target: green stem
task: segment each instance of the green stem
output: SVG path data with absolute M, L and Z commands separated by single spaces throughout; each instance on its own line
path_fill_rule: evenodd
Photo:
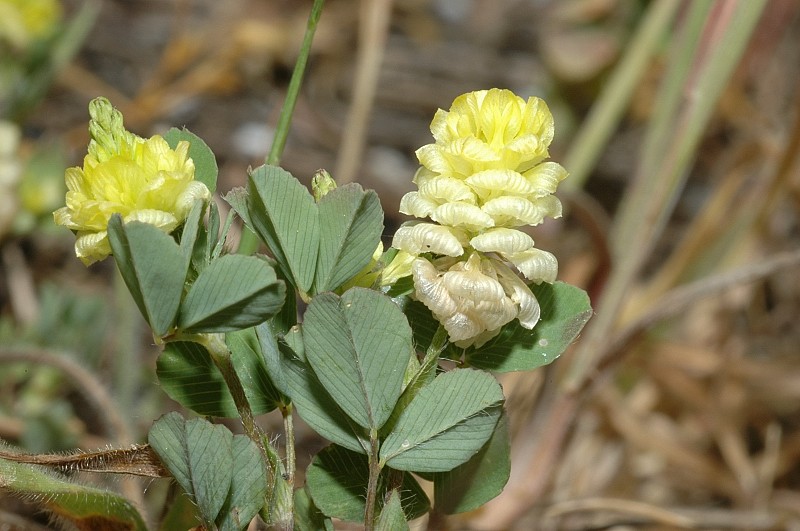
M 275 165 L 279 163 L 284 149 L 297 99 L 304 75 L 314 36 L 325 0 L 315 0 L 310 13 L 305 34 L 298 58 L 296 62 L 276 129 L 275 135 L 271 149 L 266 160 L 267 164 Z
M 278 165 L 284 150 L 291 123 L 291 119 L 294 111 L 310 53 L 312 43 L 322 11 L 324 0 L 314 0 L 308 20 L 305 34 L 287 91 L 287 94 L 279 118 L 271 148 L 265 162 L 270 165 Z M 246 228 L 242 233 L 237 252 L 241 254 L 252 254 L 258 248 L 258 238 L 251 230 Z
M 198 334 L 198 341 L 208 350 L 215 365 L 219 370 L 233 398 L 234 403 L 241 418 L 244 430 L 247 436 L 256 443 L 266 457 L 261 431 L 256 425 L 253 413 L 238 375 L 235 370 L 231 358 L 231 354 L 225 342 L 223 334 Z
M 267 477 L 267 484 L 273 487 L 269 489 L 265 503 L 265 508 L 272 508 L 275 497 L 275 488 L 280 470 L 279 458 L 276 451 L 270 444 L 265 434 L 256 424 L 252 410 L 239 377 L 232 362 L 230 350 L 225 342 L 224 334 L 210 333 L 176 337 L 176 340 L 193 341 L 203 345 L 210 354 L 212 360 L 220 372 L 233 398 L 234 403 L 241 418 L 245 433 L 258 447 L 264 460 Z
M 379 479 L 382 467 L 379 461 L 379 442 L 376 430 L 372 430 L 370 434 L 369 474 L 366 502 L 365 515 L 365 531 L 373 531 L 375 523 L 377 495 Z
M 437 329 L 426 352 L 426 354 L 422 364 L 424 364 L 434 359 L 438 360 L 439 355 L 441 354 L 448 344 L 448 334 L 444 326 L 440 324 Z
M 286 440 L 286 481 L 293 487 L 296 467 L 295 444 L 295 440 L 293 422 L 293 405 L 290 403 L 280 409 L 283 417 Z

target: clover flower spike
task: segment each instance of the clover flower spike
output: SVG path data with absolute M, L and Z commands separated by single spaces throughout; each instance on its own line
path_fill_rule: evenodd
M 535 283 L 555 281 L 559 264 L 552 254 L 534 247 L 534 239 L 517 228 L 527 225 L 538 225 L 547 217 L 560 218 L 563 206 L 553 194 L 568 172 L 557 163 L 546 160 L 554 132 L 553 117 L 543 100 L 533 97 L 526 100 L 507 90 L 492 89 L 468 93 L 456 98 L 449 110 L 438 110 L 431 124 L 434 143 L 423 146 L 415 152 L 421 165 L 413 179 L 418 189 L 408 193 L 401 199 L 399 212 L 421 219 L 405 222 L 396 232 L 391 245 L 399 251 L 385 269 L 381 284 L 386 286 L 410 274 L 413 278 L 416 298 L 426 305 L 447 330 L 451 341 L 460 346 L 481 345 L 499 333 L 503 325 L 517 317 L 523 327 L 532 328 L 539 319 L 539 306 L 530 289 L 516 272 Z
M 173 150 L 159 134 L 146 140 L 124 130 L 122 116 L 105 98 L 97 98 L 90 103 L 90 132 L 92 137 L 83 166 L 66 169 L 65 177 L 67 187 L 66 206 L 54 212 L 55 223 L 76 231 L 75 253 L 87 265 L 111 255 L 106 229 L 112 214 L 120 214 L 125 222 L 138 221 L 151 224 L 168 233 L 178 227 L 186 218 L 195 200 L 209 200 L 211 193 L 204 184 L 194 179 L 195 170 L 194 163 L 188 155 L 189 143 L 182 140 Z

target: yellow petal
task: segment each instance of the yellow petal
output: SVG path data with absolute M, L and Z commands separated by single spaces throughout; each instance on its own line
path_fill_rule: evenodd
M 465 182 L 474 190 L 483 201 L 507 195 L 520 196 L 524 196 L 535 192 L 535 188 L 520 174 L 515 171 L 506 169 L 499 169 L 497 170 L 487 170 L 476 173 L 467 178 Z
M 398 212 L 420 218 L 428 217 L 435 209 L 439 205 L 435 201 L 422 197 L 420 193 L 412 191 L 404 195 L 401 200 Z
M 399 249 L 415 255 L 429 252 L 449 256 L 459 256 L 463 254 L 463 247 L 467 245 L 467 238 L 464 232 L 455 228 L 427 223 L 407 222 L 398 229 L 393 239 L 392 246 Z
M 78 232 L 75 247 L 76 256 L 86 265 L 105 259 L 111 254 L 111 249 L 107 237 L 106 231 L 84 233 Z
M 438 175 L 451 173 L 449 164 L 442 154 L 442 147 L 437 144 L 428 144 L 417 149 L 415 153 L 421 165 L 430 171 Z
M 187 217 L 192 207 L 197 200 L 208 201 L 212 198 L 210 191 L 205 184 L 199 181 L 191 181 L 186 184 L 182 192 L 179 193 L 175 202 L 175 211 L 176 217 L 182 220 Z
M 527 199 L 521 197 L 505 196 L 487 201 L 481 208 L 487 214 L 492 217 L 496 226 L 512 227 L 516 227 L 524 225 L 536 225 L 543 221 L 545 214 L 537 205 Z
M 456 312 L 441 323 L 447 329 L 449 340 L 455 343 L 462 341 L 466 341 L 473 338 L 484 330 L 482 323 L 477 320 L 472 316 L 465 313 Z
M 417 256 L 401 250 L 396 253 L 392 261 L 385 267 L 381 273 L 381 286 L 388 286 L 393 284 L 401 278 L 411 275 L 411 265 Z
M 533 247 L 534 243 L 533 239 L 527 234 L 516 229 L 504 228 L 502 227 L 490 229 L 470 240 L 470 245 L 475 249 L 482 252 L 517 253 L 527 250 Z
M 489 300 L 487 299 L 478 301 L 474 309 L 480 317 L 484 329 L 489 330 L 493 330 L 498 329 L 510 322 L 517 316 L 518 311 L 516 305 L 508 298 L 504 296 L 495 300 Z
M 435 222 L 451 227 L 459 227 L 473 231 L 481 230 L 494 226 L 494 220 L 477 206 L 465 203 L 446 203 L 436 208 L 430 216 Z
M 537 195 L 542 196 L 546 194 L 551 194 L 555 192 L 559 183 L 567 177 L 568 173 L 560 164 L 553 162 L 544 162 L 535 166 L 524 173 L 524 176 L 530 184 L 533 189 L 537 190 Z
M 413 262 L 411 266 L 415 290 L 415 296 L 433 312 L 438 316 L 450 317 L 457 311 L 457 304 L 447 291 L 443 284 L 438 271 L 429 261 L 423 258 L 417 258 Z
M 538 283 L 543 281 L 550 283 L 554 282 L 556 278 L 558 269 L 558 262 L 554 255 L 548 252 L 535 248 L 519 253 L 515 253 L 503 254 L 503 257 L 516 266 L 517 269 L 528 279 Z
M 493 260 L 492 264 L 497 272 L 499 281 L 510 298 L 518 306 L 518 311 L 517 318 L 522 326 L 527 329 L 532 329 L 540 319 L 540 307 L 538 301 L 528 286 L 509 268 L 499 261 Z
M 179 220 L 171 213 L 158 210 L 146 209 L 133 211 L 124 218 L 124 222 L 127 223 L 132 221 L 136 221 L 153 225 L 169 233 L 178 226 Z
M 448 168 L 457 176 L 466 177 L 478 171 L 495 167 L 490 164 L 500 161 L 502 157 L 485 142 L 473 136 L 466 136 L 455 140 L 442 146 L 441 152 L 448 164 Z
M 500 283 L 478 271 L 449 271 L 443 274 L 443 284 L 451 294 L 470 299 L 476 302 L 482 300 L 498 300 L 504 298 L 504 292 Z
M 553 218 L 560 218 L 562 214 L 562 205 L 559 199 L 553 195 L 549 195 L 535 200 L 533 202 L 537 207 L 542 215 Z
M 428 180 L 419 186 L 419 194 L 438 205 L 449 202 L 461 202 L 475 204 L 476 198 L 470 187 L 461 180 L 453 178 L 443 177 Z

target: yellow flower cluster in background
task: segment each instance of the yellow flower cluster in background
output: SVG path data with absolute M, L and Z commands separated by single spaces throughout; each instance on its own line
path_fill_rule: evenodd
M 48 36 L 53 30 L 62 17 L 62 6 L 58 0 L 0 0 L 0 41 L 6 41 L 13 47 L 19 49 L 26 49 L 31 42 Z
M 546 160 L 554 132 L 553 118 L 544 101 L 534 97 L 524 100 L 508 90 L 492 89 L 464 94 L 455 100 L 449 111 L 439 110 L 430 125 L 435 141 L 416 151 L 421 166 L 413 180 L 419 189 L 404 195 L 399 206 L 402 213 L 430 220 L 405 222 L 396 233 L 392 246 L 400 251 L 384 271 L 383 284 L 389 284 L 404 276 L 413 275 L 416 295 L 447 329 L 451 340 L 460 346 L 481 345 L 499 333 L 502 326 L 516 318 L 527 328 L 533 328 L 539 317 L 538 303 L 528 287 L 506 263 L 512 264 L 528 280 L 536 282 L 554 282 L 557 272 L 557 261 L 552 254 L 535 248 L 533 239 L 517 227 L 540 224 L 546 217 L 560 217 L 562 205 L 553 194 L 568 172 L 558 164 Z
M 107 257 L 111 253 L 106 230 L 112 214 L 120 214 L 125 222 L 139 221 L 151 224 L 166 232 L 171 232 L 183 222 L 196 199 L 209 200 L 210 192 L 204 184 L 194 179 L 195 170 L 194 163 L 188 156 L 189 143 L 181 140 L 173 151 L 162 136 L 156 135 L 148 139 L 144 139 L 124 129 L 122 115 L 104 98 L 97 98 L 89 104 L 91 141 L 82 167 L 68 168 L 65 175 L 67 187 L 66 206 L 54 212 L 55 222 L 75 231 L 77 236 L 75 247 L 76 255 L 87 265 Z

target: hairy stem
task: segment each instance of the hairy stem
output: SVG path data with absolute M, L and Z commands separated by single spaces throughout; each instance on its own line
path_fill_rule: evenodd
M 278 468 L 269 457 L 276 454 L 275 450 L 270 446 L 266 436 L 256 424 L 254 416 L 240 379 L 232 363 L 230 350 L 225 342 L 224 334 L 216 334 L 210 333 L 182 339 L 196 341 L 204 346 L 208 351 L 215 365 L 219 370 L 233 398 L 235 405 L 240 416 L 245 433 L 258 447 L 264 460 L 267 477 L 267 484 L 273 486 L 268 492 L 264 507 L 270 507 L 273 501 L 275 480 L 278 473 Z
M 381 471 L 381 465 L 379 461 L 379 442 L 376 430 L 371 430 L 370 437 L 369 474 L 367 492 L 365 514 L 365 531 L 372 531 L 374 528 L 375 521 L 378 484 Z
M 294 428 L 293 425 L 293 408 L 291 402 L 287 405 L 281 407 L 281 412 L 283 417 L 286 440 L 286 481 L 293 487 L 296 464 Z
M 233 365 L 230 352 L 222 334 L 200 334 L 200 342 L 208 350 L 215 365 L 219 370 L 233 398 L 234 403 L 241 418 L 244 430 L 247 436 L 256 443 L 263 452 L 263 445 L 260 431 L 256 426 L 253 413 L 240 380 Z

